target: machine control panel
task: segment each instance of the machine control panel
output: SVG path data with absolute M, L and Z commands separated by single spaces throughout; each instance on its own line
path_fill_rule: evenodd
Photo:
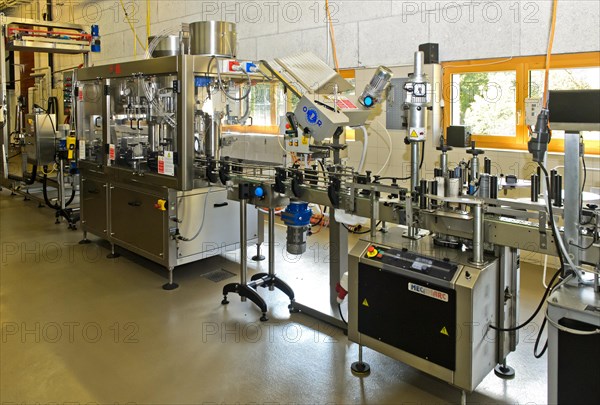
M 396 249 L 384 247 L 376 245 L 370 245 L 366 250 L 364 257 L 373 260 L 379 261 L 390 266 L 423 274 L 439 279 L 447 281 L 452 280 L 458 269 L 457 265 L 445 259 L 441 260 L 411 252 L 405 249 Z

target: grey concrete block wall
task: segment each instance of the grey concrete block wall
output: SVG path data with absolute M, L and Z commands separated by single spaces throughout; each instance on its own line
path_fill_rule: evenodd
M 551 0 L 492 1 L 402 0 L 340 0 L 330 2 L 336 37 L 338 56 L 341 67 L 373 66 L 383 63 L 393 65 L 409 63 L 413 52 L 421 42 L 436 42 L 440 44 L 440 57 L 442 61 L 545 54 L 550 20 Z M 154 34 L 182 23 L 203 20 L 226 20 L 238 23 L 239 58 L 260 59 L 286 55 L 298 51 L 309 50 L 324 58 L 332 55 L 328 49 L 326 15 L 323 1 L 298 0 L 250 1 L 150 0 L 149 5 L 151 16 L 150 31 Z M 78 0 L 55 6 L 56 16 L 60 21 L 100 25 L 103 41 L 103 52 L 92 56 L 92 63 L 102 63 L 133 60 L 133 36 L 119 2 L 112 0 Z M 600 2 L 593 0 L 561 0 L 559 4 L 554 52 L 563 53 L 600 50 Z M 123 0 L 140 39 L 144 42 L 146 34 L 146 0 Z M 36 9 L 30 5 L 10 11 L 14 15 L 33 16 Z M 143 57 L 143 48 L 138 46 L 137 57 Z

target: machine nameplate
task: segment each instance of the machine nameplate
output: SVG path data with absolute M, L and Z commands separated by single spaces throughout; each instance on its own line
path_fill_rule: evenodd
M 448 302 L 448 294 L 440 291 L 429 288 L 413 283 L 408 283 L 408 290 L 412 292 L 427 296 L 441 301 Z

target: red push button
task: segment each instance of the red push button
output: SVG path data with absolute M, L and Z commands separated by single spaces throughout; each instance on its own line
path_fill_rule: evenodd
M 369 246 L 367 250 L 369 252 L 373 252 L 375 250 L 374 246 Z

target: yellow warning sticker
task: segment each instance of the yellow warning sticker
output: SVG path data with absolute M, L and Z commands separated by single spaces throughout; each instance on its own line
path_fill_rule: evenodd
M 304 145 L 308 144 L 308 140 L 309 138 L 305 136 L 304 136 L 302 140 L 302 144 Z
M 418 136 L 418 135 L 416 131 L 414 130 L 412 131 L 410 136 L 413 138 L 419 137 Z
M 362 303 L 363 306 L 369 307 L 369 305 L 367 299 L 365 298 Z
M 445 335 L 448 336 L 449 336 L 449 334 L 445 326 L 441 329 L 440 333 Z

